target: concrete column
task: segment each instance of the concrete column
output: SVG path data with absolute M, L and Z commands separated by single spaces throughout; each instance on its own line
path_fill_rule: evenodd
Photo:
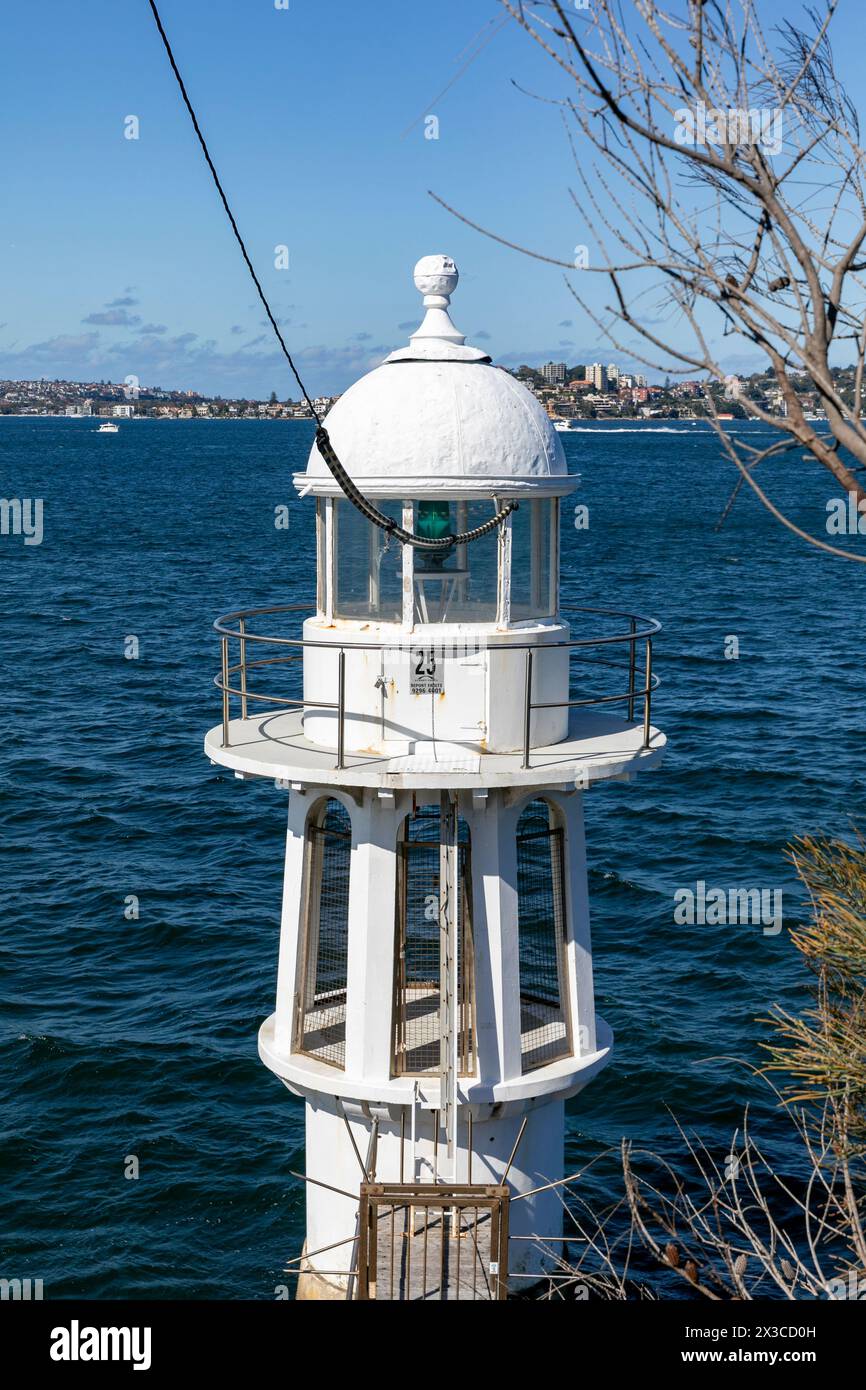
M 479 1077 L 487 1082 L 508 1079 L 521 1075 L 520 1016 L 518 986 L 517 877 L 515 819 L 499 791 L 491 791 L 485 808 L 466 808 L 472 841 L 473 901 L 475 922 L 474 937 L 476 967 L 476 1004 L 478 1031 Z
M 567 920 L 566 954 L 569 966 L 570 1001 L 574 1050 L 579 1056 L 596 1051 L 596 1034 L 586 846 L 582 792 L 576 791 L 565 798 L 557 798 L 564 815 L 565 831 Z
M 361 806 L 353 808 L 353 842 L 349 902 L 346 1050 L 346 1073 L 368 1079 L 388 1079 L 391 1070 L 396 878 L 396 838 L 399 819 L 396 796 L 380 797 L 377 791 L 364 791 Z
M 291 791 L 288 802 L 288 819 L 279 947 L 275 1023 L 275 1045 L 278 1051 L 288 1054 L 291 1050 L 296 993 L 298 988 L 297 975 L 303 920 L 304 857 L 306 820 L 315 798 L 301 792 Z

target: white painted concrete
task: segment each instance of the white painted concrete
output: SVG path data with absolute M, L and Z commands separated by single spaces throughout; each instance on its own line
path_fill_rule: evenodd
M 381 788 L 389 790 L 443 788 L 470 790 L 474 788 L 567 788 L 609 779 L 623 779 L 659 764 L 667 740 L 656 727 L 651 728 L 649 748 L 644 749 L 642 724 L 628 722 L 595 710 L 572 711 L 566 740 L 533 749 L 529 768 L 523 769 L 521 754 L 492 754 L 467 741 L 465 749 L 477 757 L 477 763 L 453 771 L 446 761 L 435 779 L 429 768 L 436 757 L 436 741 L 421 740 L 389 755 L 347 754 L 345 770 L 336 770 L 334 753 L 306 738 L 302 714 L 296 711 L 271 713 L 229 722 L 229 747 L 222 748 L 222 726 L 211 729 L 205 739 L 205 754 L 215 763 L 245 774 L 324 787 Z M 417 759 L 422 752 L 424 770 L 418 770 Z
M 258 1050 L 262 1061 L 298 1095 L 330 1095 L 361 1104 L 411 1107 L 414 1086 L 417 1079 L 422 1108 L 434 1110 L 441 1108 L 439 1080 L 433 1076 L 418 1078 L 405 1077 L 371 1080 L 346 1073 L 300 1053 L 282 1054 L 274 1045 L 276 1018 L 272 1015 L 261 1024 L 258 1036 Z M 480 1081 L 462 1077 L 458 1086 L 459 1103 L 482 1107 L 488 1115 L 521 1111 L 553 1099 L 567 1099 L 578 1094 L 610 1061 L 613 1049 L 613 1033 L 606 1021 L 596 1013 L 596 1052 L 567 1058 L 506 1082 Z
M 564 1117 L 563 1102 L 554 1101 L 535 1110 L 507 1179 L 511 1190 L 510 1229 L 512 1236 L 559 1235 L 562 1227 L 562 1204 L 555 1191 L 520 1200 L 513 1199 L 561 1175 Z M 322 1179 L 354 1195 L 363 1176 L 345 1126 L 349 1124 L 362 1159 L 366 1161 L 372 1120 L 323 1096 L 306 1107 L 306 1144 L 308 1173 L 331 1175 Z M 307 1262 L 312 1270 L 346 1271 L 343 1278 L 328 1275 L 336 1287 L 345 1289 L 354 1253 L 353 1240 L 357 1208 L 357 1201 L 308 1183 L 306 1188 L 307 1210 L 307 1251 L 315 1252 Z M 475 1121 L 473 1128 L 474 1151 L 471 1174 L 472 1183 L 501 1183 L 523 1119 L 518 1113 Z M 382 1181 L 400 1181 L 400 1121 L 384 1110 L 379 1113 L 377 1174 Z M 441 1138 L 437 1156 L 431 1112 L 425 1110 L 418 1118 L 416 1150 L 417 1182 L 433 1182 L 436 1175 L 443 1179 Z M 540 1274 L 547 1263 L 542 1249 L 530 1240 L 512 1240 L 509 1270 L 515 1292 L 527 1282 L 516 1277 L 527 1273 Z M 458 1181 L 468 1181 L 467 1121 L 464 1113 L 458 1127 Z M 414 1180 L 408 1164 L 408 1146 L 404 1144 L 404 1181 Z
M 512 1236 L 557 1237 L 563 1228 L 559 1193 L 521 1194 L 563 1177 L 564 1104 L 598 1074 L 611 1058 L 613 1033 L 595 1011 L 582 791 L 596 781 L 625 780 L 659 763 L 666 739 L 653 727 L 645 747 L 642 722 L 600 709 L 547 709 L 532 715 L 529 767 L 522 767 L 525 653 L 514 642 L 533 643 L 533 703 L 568 701 L 568 650 L 554 647 L 570 630 L 556 618 L 510 625 L 509 565 L 500 566 L 496 624 L 416 623 L 411 559 L 405 559 L 402 622 L 392 624 L 334 621 L 332 601 L 335 537 L 331 505 L 321 506 L 318 615 L 306 621 L 304 661 L 304 700 L 337 702 L 337 653 L 346 651 L 345 766 L 336 768 L 336 712 L 319 709 L 261 712 L 230 721 L 227 747 L 220 726 L 206 734 L 205 754 L 239 776 L 274 779 L 290 787 L 276 1005 L 259 1030 L 260 1058 L 306 1105 L 307 1156 L 307 1191 L 307 1253 L 313 1271 L 350 1271 L 361 1171 L 355 1147 L 365 1160 L 376 1122 L 376 1181 L 501 1182 L 523 1121 L 527 1125 L 510 1172 Z M 458 274 L 450 258 L 436 255 L 419 261 L 415 277 L 427 314 L 411 342 L 344 394 L 326 421 L 337 453 L 369 497 L 456 499 L 563 495 L 574 487 L 557 434 L 535 397 L 464 341 L 447 312 Z M 457 1158 L 448 1161 L 439 1115 L 445 1103 L 440 1074 L 394 1075 L 397 871 L 401 825 L 417 806 L 438 803 L 441 790 L 453 791 L 469 833 L 475 990 L 474 1069 L 457 1080 Z M 309 1054 L 296 1047 L 306 911 L 308 828 L 329 796 L 337 798 L 351 822 L 344 989 L 338 964 L 318 994 Z M 563 841 L 565 941 L 555 967 L 566 1009 L 520 982 L 517 828 L 527 803 L 542 795 Z M 426 644 L 448 649 L 442 694 L 411 694 L 408 652 Z M 508 1258 L 511 1275 L 541 1273 L 546 1257 L 531 1241 L 514 1240 Z M 315 447 L 298 487 L 327 498 L 337 487 Z M 411 1002 L 426 1019 L 439 986 L 421 975 Z M 531 1052 L 546 1025 L 555 1043 L 542 1066 Z M 508 555 L 507 525 L 499 548 Z
M 523 699 L 526 663 L 525 648 L 512 645 L 518 633 L 507 635 L 479 626 L 440 624 L 417 625 L 410 636 L 396 625 L 323 621 L 313 617 L 303 624 L 304 642 L 332 644 L 304 647 L 304 699 L 309 701 L 304 726 L 305 737 L 325 749 L 337 748 L 337 711 L 315 708 L 314 700 L 335 702 L 338 685 L 338 656 L 341 649 L 346 653 L 346 714 L 343 733 L 347 753 L 401 753 L 420 740 L 470 743 L 492 753 L 508 753 L 523 748 Z M 566 624 L 547 622 L 525 626 L 519 631 L 519 641 L 534 643 L 532 690 L 533 703 L 554 705 L 568 700 L 569 649 L 552 645 L 568 641 L 569 630 Z M 531 716 L 530 746 L 546 746 L 567 736 L 568 708 L 537 709 Z M 417 652 L 435 647 L 443 694 L 412 693 L 412 676 Z
M 442 1100 L 439 1075 L 393 1076 L 393 1001 L 397 840 L 402 820 L 418 800 L 404 790 L 383 798 L 374 790 L 355 789 L 353 796 L 339 795 L 352 827 L 348 930 L 349 939 L 345 1066 L 342 1070 L 294 1050 L 294 1012 L 300 992 L 298 934 L 303 879 L 297 872 L 307 819 L 318 815 L 323 791 L 290 793 L 287 872 L 276 1013 L 260 1028 L 259 1049 L 263 1062 L 307 1103 L 307 1172 L 329 1187 L 307 1186 L 307 1250 L 314 1251 L 353 1230 L 354 1202 L 328 1189 L 356 1193 L 360 1172 L 343 1117 L 349 1116 L 361 1156 L 367 1155 L 373 1115 L 380 1119 L 376 1180 L 395 1182 L 412 1179 L 411 1114 L 417 1089 L 415 1170 L 419 1180 L 431 1180 L 434 1161 L 440 1178 L 466 1181 L 471 1166 L 473 1181 L 499 1181 L 523 1118 L 529 1120 L 509 1181 L 515 1194 L 562 1176 L 562 1106 L 608 1063 L 613 1045 L 610 1030 L 594 1013 L 581 792 L 546 793 L 565 836 L 568 887 L 566 945 L 572 1053 L 528 1072 L 522 1071 L 516 843 L 518 821 L 534 792 L 490 791 L 486 797 L 459 796 L 459 811 L 467 825 L 471 847 L 477 1031 L 475 1073 L 461 1078 L 458 1087 L 458 1129 L 461 1135 L 456 1174 L 447 1171 L 442 1140 L 435 1159 L 433 1129 Z M 546 1194 L 515 1204 L 514 1234 L 559 1235 L 563 1209 L 557 1197 Z M 541 1255 L 530 1243 L 514 1241 L 513 1271 L 540 1270 Z M 350 1269 L 350 1245 L 309 1260 L 312 1269 Z M 473 1140 L 470 1160 L 468 1114 L 473 1115 Z M 403 1114 L 402 1161 L 399 1137 Z

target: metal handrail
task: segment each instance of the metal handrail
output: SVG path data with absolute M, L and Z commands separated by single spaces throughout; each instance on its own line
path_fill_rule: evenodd
M 217 619 L 213 626 L 221 641 L 221 668 L 213 682 L 222 693 L 222 747 L 230 746 L 230 703 L 232 696 L 240 699 L 242 720 L 248 718 L 248 701 L 259 701 L 276 706 L 336 710 L 338 719 L 336 768 L 342 770 L 345 765 L 345 673 L 346 651 L 389 650 L 402 643 L 391 641 L 349 641 L 339 647 L 331 640 L 280 637 L 248 631 L 247 620 L 280 613 L 311 612 L 310 604 L 278 605 L 229 613 Z M 657 620 L 619 610 L 563 604 L 561 614 L 577 613 L 628 619 L 629 631 L 610 635 L 547 642 L 510 640 L 520 629 L 497 634 L 496 650 L 512 649 L 525 651 L 523 769 L 530 767 L 531 716 L 536 710 L 585 707 L 627 701 L 629 723 L 634 721 L 635 700 L 643 699 L 643 748 L 649 748 L 652 693 L 661 683 L 652 669 L 652 639 L 662 628 Z M 629 645 L 628 687 L 625 692 L 576 700 L 537 702 L 531 700 L 534 652 L 564 649 L 570 651 L 625 642 Z M 253 668 L 300 661 L 306 647 L 338 650 L 338 700 L 321 701 L 306 697 L 282 697 L 257 693 L 249 688 L 248 674 Z M 249 641 L 301 649 L 284 655 L 247 660 L 246 648 Z M 236 664 L 229 663 L 229 641 L 238 641 L 240 658 Z M 621 669 L 619 663 L 598 658 L 585 663 Z M 639 640 L 645 643 L 643 666 L 638 663 L 636 649 Z M 230 682 L 236 673 L 240 678 L 238 686 Z
M 314 610 L 310 604 L 297 603 L 237 611 L 222 616 L 214 622 L 213 629 L 220 634 L 234 639 L 300 647 L 320 647 L 333 649 L 335 645 L 332 640 L 319 640 L 304 638 L 288 638 L 248 632 L 225 626 L 229 622 L 280 613 L 305 612 L 312 617 Z M 602 645 L 654 636 L 663 629 L 657 620 L 623 610 L 571 605 L 560 605 L 560 614 L 578 613 L 627 618 L 631 624 L 644 623 L 645 627 L 638 631 L 635 626 L 629 632 L 605 636 L 543 643 L 545 650 Z M 388 650 L 399 644 L 393 640 L 358 642 L 351 640 L 345 644 L 353 650 Z M 496 646 L 520 649 L 539 648 L 537 640 L 525 641 L 497 640 Z M 496 632 L 497 639 L 511 637 L 512 633 L 519 633 L 519 628 Z

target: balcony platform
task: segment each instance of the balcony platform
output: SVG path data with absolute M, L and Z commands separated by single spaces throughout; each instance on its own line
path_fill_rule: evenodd
M 425 1111 L 442 1109 L 441 1077 L 433 1074 L 364 1076 L 346 1071 L 305 1054 L 282 1050 L 277 1042 L 276 1017 L 272 1014 L 261 1024 L 258 1037 L 259 1056 L 266 1066 L 284 1081 L 293 1093 L 308 1098 L 325 1095 L 356 1103 L 390 1107 L 396 1115 L 399 1108 L 417 1104 Z M 457 1082 L 457 1103 L 473 1107 L 478 1118 L 524 1113 L 526 1107 L 569 1098 L 579 1093 L 608 1063 L 613 1055 L 614 1038 L 612 1029 L 602 1016 L 595 1014 L 595 1050 L 578 1055 L 568 1055 L 505 1080 L 460 1076 Z
M 387 790 L 443 789 L 562 788 L 585 787 L 600 780 L 625 780 L 660 763 L 666 741 L 660 730 L 651 727 L 646 748 L 642 721 L 630 722 L 604 712 L 584 708 L 571 711 L 568 739 L 556 744 L 532 749 L 528 768 L 524 768 L 522 752 L 492 754 L 477 745 L 420 741 L 408 747 L 398 745 L 393 756 L 375 752 L 346 754 L 342 770 L 336 767 L 336 753 L 305 738 L 301 710 L 272 712 L 230 721 L 228 746 L 224 747 L 222 726 L 216 726 L 207 733 L 203 750 L 212 762 L 234 771 L 237 775 L 277 780 L 305 787 L 343 786 Z

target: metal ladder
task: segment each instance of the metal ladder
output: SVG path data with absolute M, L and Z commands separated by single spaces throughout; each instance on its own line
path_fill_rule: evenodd
M 458 968 L 459 916 L 459 852 L 458 841 L 459 821 L 456 795 L 443 790 L 440 799 L 440 1042 L 441 1108 L 445 1134 L 447 1159 L 452 1180 L 457 1181 L 456 1164 L 457 1094 L 459 1023 Z

